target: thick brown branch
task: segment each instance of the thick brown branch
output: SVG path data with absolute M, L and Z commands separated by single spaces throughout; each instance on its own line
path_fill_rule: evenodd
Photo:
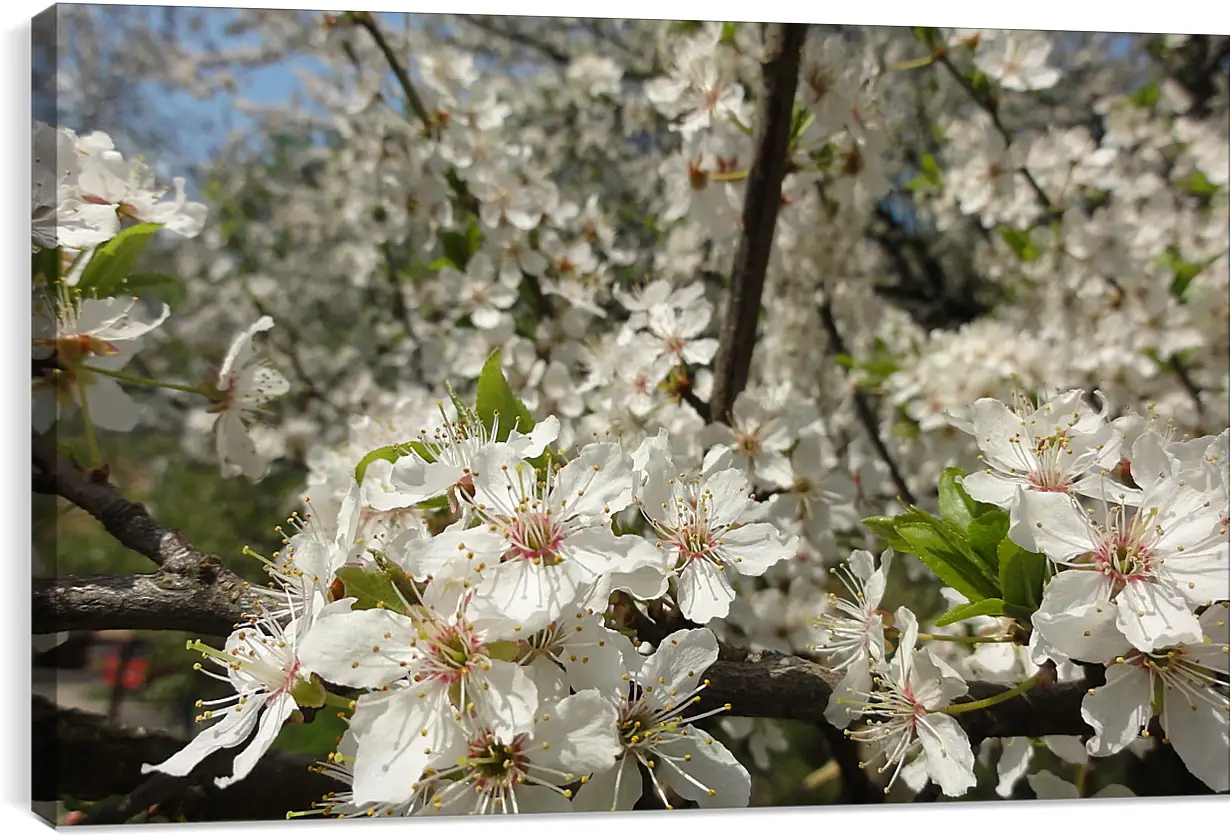
M 806 36 L 807 24 L 772 24 L 764 24 L 764 49 L 761 90 L 752 164 L 749 169 L 742 218 L 742 233 L 734 261 L 730 288 L 716 356 L 710 411 L 713 421 L 729 423 L 734 400 L 747 384 L 755 342 L 763 288 L 774 239 L 774 232 L 781 200 L 782 182 L 787 170 L 787 158 L 802 49 Z
M 203 585 L 179 574 L 161 571 L 151 574 L 128 576 L 80 576 L 49 580 L 37 579 L 33 581 L 32 632 L 39 634 L 78 630 L 138 629 L 185 631 L 208 635 L 227 636 L 234 625 L 256 610 L 256 604 L 248 588 L 225 583 Z
M 734 716 L 787 719 L 827 724 L 824 715 L 831 691 L 821 665 L 804 659 L 775 652 L 749 652 L 739 660 L 719 660 L 704 674 L 710 683 L 700 694 L 699 710 L 713 709 L 729 703 Z M 975 746 L 989 737 L 1037 737 L 1050 734 L 1089 735 L 1093 733 L 1081 717 L 1080 706 L 1089 685 L 1083 681 L 1057 684 L 1045 689 L 1037 688 L 1020 696 L 981 710 L 955 715 Z M 973 681 L 968 687 L 972 699 L 986 698 L 1007 690 L 1005 685 Z
M 128 796 L 110 805 L 97 822 L 112 822 L 144 812 L 152 805 L 158 805 L 160 813 L 173 818 L 182 814 L 187 820 L 256 820 L 283 819 L 288 811 L 307 810 L 327 792 L 338 790 L 337 784 L 326 776 L 309 771 L 310 758 L 270 751 L 256 765 L 249 776 L 223 791 L 212 782 L 213 777 L 230 775 L 235 751 L 214 754 L 187 778 L 157 779 L 159 775 L 142 775 L 141 764 L 158 764 L 182 748 L 186 742 L 169 734 L 110 726 L 101 715 L 58 707 L 42 696 L 33 696 L 32 743 L 33 768 L 32 797 L 36 800 L 55 800 L 65 793 L 83 800 L 99 800 L 114 794 Z

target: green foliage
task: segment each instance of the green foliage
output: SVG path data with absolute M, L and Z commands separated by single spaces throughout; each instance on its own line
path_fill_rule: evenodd
M 429 463 L 435 462 L 435 455 L 427 445 L 417 440 L 392 444 L 375 449 L 364 456 L 356 466 L 354 473 L 357 484 L 362 485 L 367 471 L 371 464 L 379 460 L 385 460 L 389 462 L 395 462 L 403 456 L 407 456 L 412 452 Z
M 389 574 L 382 570 L 368 571 L 358 567 L 344 566 L 337 571 L 337 578 L 344 584 L 344 597 L 353 597 L 357 600 L 352 607 L 356 610 L 379 608 L 400 611 L 402 607 L 402 600 Z
M 1002 225 L 997 228 L 998 233 L 1016 256 L 1024 262 L 1034 262 L 1043 254 L 1034 242 L 1030 232 Z
M 137 273 L 130 274 L 119 283 L 117 293 L 128 293 L 139 296 L 144 292 L 151 291 L 165 303 L 173 308 L 182 305 L 186 297 L 186 286 L 181 278 L 162 273 Z
M 485 428 L 490 432 L 496 427 L 495 440 L 505 442 L 514 426 L 521 433 L 529 433 L 535 425 L 534 419 L 524 404 L 511 389 L 502 371 L 500 349 L 495 349 L 489 356 L 483 367 L 478 380 L 476 411 Z
M 50 285 L 57 283 L 60 277 L 61 253 L 59 248 L 52 249 L 43 248 L 32 254 L 32 278 L 35 283 L 43 283 Z
M 999 545 L 1000 569 L 1000 583 L 1007 614 L 1028 624 L 1031 616 L 1041 604 L 1044 587 L 1049 576 L 1050 567 L 1047 559 L 1043 554 L 1027 551 L 1006 537 Z
M 851 355 L 841 354 L 836 356 L 837 363 L 845 368 L 858 373 L 858 382 L 861 387 L 872 389 L 880 387 L 895 372 L 899 369 L 899 357 L 891 352 L 887 344 L 880 337 L 874 340 L 871 357 L 859 363 Z
M 906 184 L 906 188 L 912 191 L 932 191 L 943 192 L 944 186 L 943 180 L 939 166 L 932 155 L 925 153 L 922 157 L 920 162 L 921 166 L 920 173 Z
M 145 251 L 153 236 L 163 225 L 155 223 L 142 223 L 128 228 L 95 249 L 77 284 L 79 291 L 95 293 L 100 297 L 111 297 L 123 291 L 123 282 L 133 270 L 139 257 Z
M 938 505 L 942 515 L 938 517 L 918 507 L 909 506 L 904 514 L 892 517 L 881 516 L 864 519 L 863 523 L 895 550 L 916 555 L 946 584 L 965 596 L 968 602 L 951 609 L 939 619 L 938 626 L 981 615 L 1008 616 L 1026 625 L 1040 605 L 1050 566 L 1045 556 L 1024 550 L 1008 537 L 1009 517 L 1003 510 L 971 498 L 962 486 L 963 470 L 955 468 L 945 469 L 938 482 Z
M 954 607 L 936 620 L 936 626 L 942 627 L 978 616 L 1003 616 L 1005 612 L 1005 602 L 999 598 L 988 598 L 979 601 L 962 604 Z
M 461 232 L 455 231 L 446 231 L 439 236 L 444 253 L 444 259 L 454 267 L 461 271 L 465 270 L 470 260 L 479 249 L 482 237 L 477 217 L 470 215 L 467 220 L 467 225 Z M 441 266 L 441 259 L 431 264 L 436 270 Z
M 291 722 L 284 725 L 272 745 L 274 749 L 295 753 L 323 757 L 335 750 L 340 737 L 345 733 L 347 726 L 341 714 L 327 710 L 322 710 L 314 713 L 310 721 L 298 723 Z
M 1127 97 L 1130 104 L 1140 108 L 1151 108 L 1159 101 L 1161 93 L 1161 88 L 1157 80 L 1152 80 Z
M 915 507 L 906 515 L 898 516 L 897 531 L 907 542 L 913 552 L 945 583 L 972 601 L 999 596 L 999 583 L 994 573 L 974 552 L 961 531 L 954 525 Z
M 1203 172 L 1197 170 L 1178 184 L 1178 188 L 1187 193 L 1203 198 L 1211 197 L 1219 191 L 1219 187 L 1209 181 Z

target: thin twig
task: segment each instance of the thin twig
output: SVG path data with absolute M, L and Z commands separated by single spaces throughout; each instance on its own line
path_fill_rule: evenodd
M 898 466 L 880 435 L 877 422 L 866 393 L 856 385 L 853 395 L 856 414 L 878 455 L 888 468 L 892 479 L 902 500 L 913 506 L 917 502 Z M 831 301 L 827 297 L 819 307 L 820 317 L 829 339 L 828 354 L 850 356 L 839 329 L 833 314 Z
M 367 30 L 384 56 L 396 78 L 411 108 L 430 133 L 436 130 L 436 122 L 428 112 L 413 84 L 406 69 L 402 64 L 381 30 L 377 21 L 370 12 L 350 12 L 350 20 Z
M 936 57 L 936 62 L 945 68 L 981 109 L 988 114 L 1005 143 L 1006 148 L 1013 143 L 1013 137 L 1001 120 L 997 103 L 988 96 L 978 90 L 968 78 L 957 68 L 946 54 L 942 52 Z M 1058 208 L 1024 164 L 1017 170 L 1023 175 L 1034 192 L 1040 205 L 1051 215 L 1057 214 Z

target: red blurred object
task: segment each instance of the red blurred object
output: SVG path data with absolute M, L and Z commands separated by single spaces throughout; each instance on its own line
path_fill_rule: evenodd
M 120 677 L 120 682 L 124 690 L 135 690 L 145 683 L 150 661 L 146 658 L 135 656 L 128 660 Z M 122 657 L 120 649 L 113 648 L 108 651 L 101 664 L 101 678 L 104 683 L 113 687 L 117 685 L 117 675 Z

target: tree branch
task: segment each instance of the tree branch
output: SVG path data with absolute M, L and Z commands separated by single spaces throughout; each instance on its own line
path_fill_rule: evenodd
M 66 793 L 83 800 L 98 800 L 116 794 L 127 796 L 94 814 L 92 822 L 120 822 L 158 805 L 160 812 L 174 818 L 179 814 L 190 820 L 258 820 L 283 819 L 288 811 L 307 810 L 327 792 L 338 790 L 338 785 L 326 776 L 308 770 L 313 762 L 306 757 L 271 750 L 256 765 L 249 776 L 225 790 L 217 789 L 211 778 L 229 775 L 235 751 L 214 753 L 187 777 L 159 779 L 165 775 L 142 775 L 141 764 L 158 764 L 185 746 L 185 741 L 165 733 L 112 726 L 100 715 L 61 707 L 38 695 L 33 696 L 32 754 L 33 758 L 32 796 L 33 800 L 56 800 Z
M 69 626 L 74 620 L 107 621 L 106 609 L 124 607 L 114 618 L 150 619 L 156 611 L 169 620 L 180 619 L 190 622 L 210 608 L 216 620 L 208 625 L 233 624 L 236 616 L 247 609 L 258 610 L 260 603 L 248 582 L 223 566 L 218 557 L 196 549 L 180 532 L 159 526 L 143 505 L 125 499 L 101 470 L 81 471 L 58 454 L 50 438 L 36 435 L 33 440 L 33 464 L 42 471 L 34 475 L 34 490 L 59 495 L 95 517 L 118 542 L 152 560 L 160 569 L 154 574 L 127 578 L 87 577 L 62 583 L 34 583 L 35 625 Z M 148 628 L 173 628 L 164 623 Z
M 710 685 L 700 693 L 699 712 L 731 704 L 730 714 L 734 716 L 787 719 L 828 724 L 824 716 L 831 692 L 822 665 L 797 657 L 766 651 L 729 655 L 735 660 L 719 660 L 704 674 Z M 974 748 L 986 738 L 997 737 L 1060 735 L 1092 735 L 1093 731 L 1081 718 L 1080 707 L 1089 685 L 1083 680 L 1035 688 L 1022 695 L 987 708 L 953 716 L 967 733 Z M 968 692 L 972 699 L 986 698 L 1005 691 L 1006 685 L 971 681 Z
M 857 386 L 853 394 L 854 404 L 857 416 L 878 455 L 886 465 L 902 500 L 909 504 L 915 505 L 916 500 L 909 488 L 905 479 L 880 435 L 875 415 L 868 400 L 867 394 Z M 827 298 L 820 304 L 819 313 L 824 327 L 829 338 L 829 353 L 850 356 L 833 314 L 831 301 Z
M 41 491 L 50 490 L 89 513 L 101 523 L 108 532 L 125 546 L 149 558 L 167 571 L 193 574 L 211 578 L 227 573 L 216 556 L 206 554 L 192 546 L 179 531 L 164 529 L 150 516 L 144 505 L 126 500 L 108 480 L 105 472 L 100 470 L 82 471 L 59 455 L 51 438 L 35 435 L 32 450 L 34 463 L 44 474 L 35 482 L 35 488 Z
M 415 114 L 423 123 L 426 130 L 432 133 L 437 128 L 436 123 L 425 107 L 408 74 L 381 30 L 378 23 L 370 12 L 350 12 L 349 17 L 356 24 L 367 30 L 384 56 L 404 93 L 408 103 Z
M 96 631 L 113 629 L 186 631 L 206 635 L 227 636 L 235 626 L 259 608 L 259 603 L 241 588 L 238 596 L 217 584 L 202 584 L 191 578 L 160 570 L 151 574 L 128 576 L 72 576 L 55 580 L 37 579 L 33 581 L 32 632 L 42 634 L 78 630 Z
M 781 200 L 782 183 L 786 170 L 795 95 L 807 25 L 771 23 L 763 25 L 764 41 L 762 83 L 753 159 L 748 175 L 742 218 L 742 233 L 734 261 L 730 289 L 715 362 L 710 412 L 713 420 L 728 423 L 735 398 L 747 384 L 755 342 L 765 278 L 773 244 L 775 227 Z

